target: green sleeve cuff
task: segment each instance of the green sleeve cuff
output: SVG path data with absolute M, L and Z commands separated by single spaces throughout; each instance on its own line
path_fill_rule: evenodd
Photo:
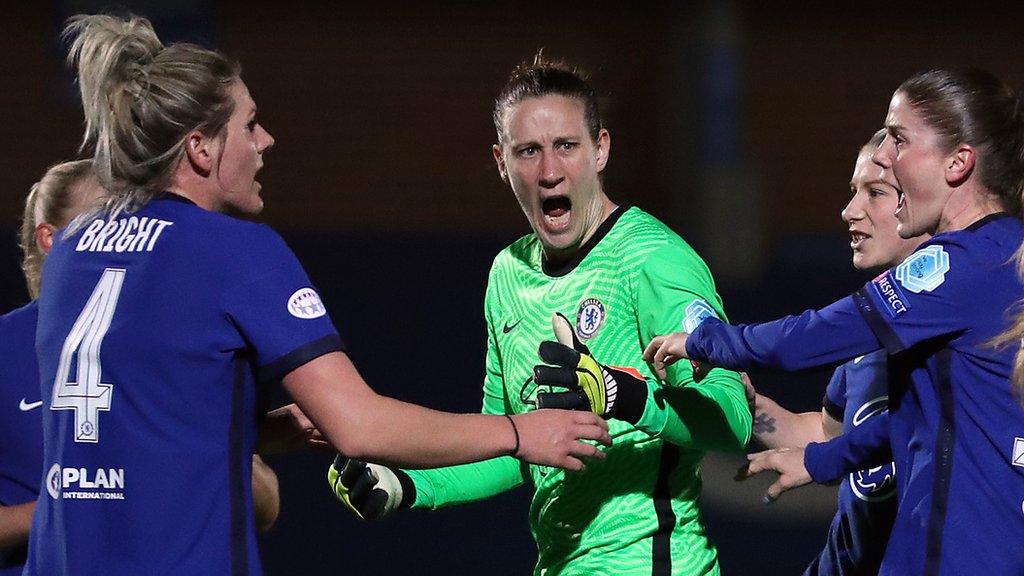
M 646 408 L 636 427 L 651 435 L 684 448 L 705 451 L 742 451 L 750 439 L 752 419 L 746 400 L 742 383 L 735 373 L 715 369 L 700 383 L 680 388 L 663 386 L 648 381 L 649 394 Z
M 414 499 L 410 504 L 412 508 L 423 509 L 437 509 L 445 506 L 462 504 L 491 497 L 521 485 L 525 480 L 523 466 L 518 459 L 510 457 L 501 457 L 469 464 L 424 470 L 404 470 L 414 487 Z

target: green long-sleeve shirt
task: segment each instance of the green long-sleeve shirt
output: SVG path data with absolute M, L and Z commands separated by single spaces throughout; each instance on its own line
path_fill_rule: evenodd
M 691 328 L 709 313 L 726 319 L 707 266 L 681 238 L 656 219 L 636 208 L 620 208 L 607 219 L 574 259 L 560 270 L 544 269 L 541 247 L 535 235 L 525 236 L 498 255 L 491 270 L 485 302 L 488 336 L 483 412 L 494 414 L 513 414 L 530 410 L 538 389 L 531 376 L 540 341 L 554 339 L 549 321 L 553 312 L 560 312 L 574 322 L 576 331 L 601 363 L 638 369 L 649 379 L 650 395 L 644 414 L 637 426 L 615 420 L 609 422 L 613 442 L 604 461 L 588 461 L 586 472 L 577 474 L 540 466 L 526 466 L 512 458 L 500 458 L 478 463 L 431 470 L 408 471 L 417 488 L 415 507 L 433 508 L 489 497 L 531 479 L 535 490 L 529 518 L 539 553 L 536 574 L 678 574 L 717 574 L 716 550 L 706 537 L 699 510 L 701 486 L 699 464 L 705 450 L 741 450 L 750 437 L 751 417 L 738 374 L 716 369 L 697 385 L 687 361 L 672 366 L 665 382 L 657 382 L 642 358 L 642 349 L 653 336 Z

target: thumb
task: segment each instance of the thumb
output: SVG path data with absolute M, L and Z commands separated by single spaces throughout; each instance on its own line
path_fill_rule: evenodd
M 557 312 L 552 315 L 552 328 L 558 342 L 568 347 L 578 350 L 579 342 L 571 325 L 568 319 L 560 313 Z

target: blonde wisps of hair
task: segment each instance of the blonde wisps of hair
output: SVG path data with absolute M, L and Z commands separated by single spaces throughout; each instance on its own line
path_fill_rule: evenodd
M 120 17 L 98 14 L 74 16 L 68 20 L 62 36 L 71 43 L 67 60 L 76 70 L 85 119 L 85 131 L 80 150 L 92 150 L 97 178 L 110 193 L 109 199 L 100 209 L 113 217 L 122 211 L 132 211 L 163 191 L 183 154 L 185 141 L 190 132 L 197 130 L 211 137 L 220 133 L 234 110 L 229 89 L 241 74 L 239 65 L 218 52 L 188 43 L 175 43 L 164 47 L 148 19 L 136 16 Z
M 26 197 L 19 237 L 19 243 L 23 255 L 21 267 L 31 299 L 37 298 L 41 287 L 41 279 L 43 264 L 46 255 L 36 242 L 36 228 L 41 223 L 49 223 L 59 228 L 65 226 L 74 215 L 69 212 L 77 200 L 74 196 L 75 187 L 93 175 L 91 160 L 86 159 L 60 163 L 50 167 L 39 181 L 34 184 Z

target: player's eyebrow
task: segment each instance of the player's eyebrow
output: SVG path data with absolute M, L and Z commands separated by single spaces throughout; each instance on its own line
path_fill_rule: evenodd
M 885 127 L 887 132 L 891 135 L 904 135 L 907 130 L 904 126 L 894 123 L 887 123 Z

